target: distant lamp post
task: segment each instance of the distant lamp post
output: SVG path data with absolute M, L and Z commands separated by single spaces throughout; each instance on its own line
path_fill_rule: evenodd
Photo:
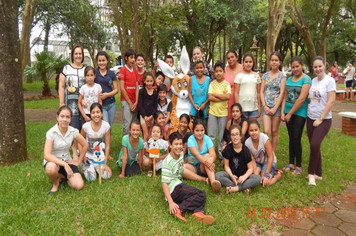
M 250 46 L 250 50 L 251 50 L 254 57 L 255 62 L 254 65 L 254 69 L 256 72 L 258 67 L 257 63 L 258 65 L 257 55 L 259 48 L 257 45 L 258 41 L 256 38 L 255 34 L 253 38 L 253 44 L 251 48 Z

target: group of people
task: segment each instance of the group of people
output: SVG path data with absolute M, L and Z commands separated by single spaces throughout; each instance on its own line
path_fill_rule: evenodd
M 146 170 L 151 170 L 154 161 L 157 170 L 162 169 L 162 188 L 169 205 L 170 213 L 174 214 L 180 219 L 186 221 L 182 213 L 187 211 L 193 213 L 194 218 L 208 224 L 213 223 L 214 217 L 203 214 L 206 197 L 204 192 L 181 182 L 182 178 L 206 182 L 216 193 L 225 185 L 227 194 L 240 191 L 250 192 L 251 188 L 258 185 L 269 186 L 277 182 L 283 175 L 283 171 L 277 169 L 275 153 L 278 145 L 278 133 L 281 120 L 286 122 L 289 138 L 289 164 L 283 168 L 285 172 L 292 171 L 296 177 L 302 173 L 302 151 L 301 138 L 306 121 L 310 145 L 310 157 L 308 171 L 309 185 L 316 186 L 315 180 L 322 180 L 322 170 L 320 145 L 331 126 L 331 109 L 334 102 L 336 89 L 334 79 L 325 73 L 325 60 L 318 56 L 313 60 L 313 68 L 316 76 L 313 80 L 303 72 L 303 63 L 300 57 L 296 56 L 291 59 L 292 76 L 287 79 L 282 71 L 282 55 L 278 52 L 273 52 L 270 56 L 270 70 L 261 77 L 254 70 L 254 57 L 249 52 L 242 57 L 242 65 L 238 63 L 238 56 L 234 50 L 228 50 L 227 55 L 228 63 L 226 67 L 218 61 L 212 69 L 202 59 L 203 53 L 200 47 L 194 48 L 189 87 L 190 114 L 182 114 L 179 118 L 179 129 L 173 133 L 169 118 L 172 111 L 171 92 L 172 81 L 155 67 L 153 73 L 145 71 L 145 60 L 143 54 L 136 54 L 133 49 L 126 50 L 125 63 L 118 74 L 119 86 L 115 74 L 107 68 L 110 59 L 106 52 L 99 52 L 96 58 L 99 68 L 83 67 L 83 47 L 75 46 L 72 50 L 71 57 L 72 63 L 64 67 L 60 77 L 59 89 L 60 107 L 57 114 L 57 123 L 47 132 L 44 153 L 44 169 L 53 185 L 49 193 L 54 195 L 62 181 L 67 180 L 69 185 L 75 189 L 83 189 L 84 183 L 78 168 L 79 165 L 87 181 L 96 180 L 98 166 L 93 160 L 94 155 L 105 155 L 105 163 L 100 167 L 103 179 L 111 178 L 112 172 L 108 164 L 110 148 L 111 132 L 116 109 L 115 96 L 120 86 L 123 118 L 122 146 L 117 163 L 121 169 L 120 178 L 142 173 Z M 216 173 L 215 163 L 218 156 L 224 170 Z M 174 68 L 173 58 L 169 55 L 165 57 L 165 62 Z M 263 133 L 257 120 L 262 115 Z M 215 152 L 215 141 L 218 141 L 218 153 Z M 73 159 L 69 151 L 71 146 L 73 151 Z M 152 153 L 158 157 L 153 161 Z

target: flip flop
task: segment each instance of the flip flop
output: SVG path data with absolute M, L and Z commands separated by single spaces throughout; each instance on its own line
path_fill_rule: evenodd
M 58 190 L 56 191 L 52 191 L 53 185 L 52 186 L 49 192 L 49 195 L 51 195 L 55 194 Z
M 295 169 L 289 164 L 283 168 L 284 170 L 284 171 L 288 172 L 293 169 Z
M 302 170 L 298 168 L 296 168 L 293 173 L 294 176 L 297 176 L 302 174 Z
M 231 186 L 227 186 L 229 187 L 226 187 L 226 194 L 231 194 Z

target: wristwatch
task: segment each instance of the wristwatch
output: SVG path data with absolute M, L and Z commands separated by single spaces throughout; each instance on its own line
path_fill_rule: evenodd
M 322 121 L 323 121 L 323 119 L 320 115 L 319 119 Z

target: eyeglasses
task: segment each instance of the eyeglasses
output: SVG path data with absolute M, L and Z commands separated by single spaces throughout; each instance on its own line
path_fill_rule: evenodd
M 241 135 L 239 133 L 235 133 L 233 134 L 232 132 L 231 137 L 239 137 Z

